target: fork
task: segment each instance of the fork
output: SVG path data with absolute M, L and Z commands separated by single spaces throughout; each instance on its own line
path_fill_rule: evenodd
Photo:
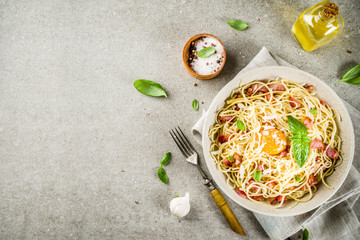
M 220 209 L 223 215 L 227 221 L 233 231 L 242 235 L 246 236 L 245 232 L 231 209 L 222 195 L 214 186 L 211 179 L 206 176 L 205 172 L 201 168 L 198 161 L 199 160 L 199 156 L 195 149 L 187 138 L 182 131 L 178 125 L 177 127 L 169 131 L 171 136 L 182 153 L 185 157 L 187 161 L 197 166 L 200 173 L 205 181 L 205 184 L 208 188 L 216 204 Z

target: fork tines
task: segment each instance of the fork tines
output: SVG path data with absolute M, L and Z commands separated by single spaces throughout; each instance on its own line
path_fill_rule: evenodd
M 178 125 L 177 128 L 175 128 L 169 131 L 170 133 L 170 134 L 181 151 L 186 158 L 187 158 L 194 154 L 195 152 L 197 155 L 196 151 L 192 145 L 186 137 Z

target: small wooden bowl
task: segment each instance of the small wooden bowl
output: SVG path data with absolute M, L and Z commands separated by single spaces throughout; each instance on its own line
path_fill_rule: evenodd
M 187 71 L 194 77 L 198 79 L 205 80 L 211 79 L 217 76 L 222 70 L 225 64 L 226 60 L 226 51 L 225 47 L 221 41 L 215 36 L 210 34 L 204 33 L 202 34 L 198 34 L 190 38 L 185 45 L 183 49 L 183 62 Z M 223 63 L 220 69 L 214 73 L 207 75 L 201 75 L 197 73 L 193 70 L 191 68 L 188 64 L 189 52 L 190 44 L 194 41 L 204 36 L 205 36 L 206 36 L 214 38 L 218 40 L 223 47 L 224 49 L 224 58 Z

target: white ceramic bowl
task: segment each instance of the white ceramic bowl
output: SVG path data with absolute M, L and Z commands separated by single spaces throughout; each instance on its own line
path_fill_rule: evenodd
M 202 141 L 205 159 L 211 175 L 216 184 L 224 193 L 241 206 L 251 211 L 266 215 L 277 216 L 292 216 L 302 214 L 315 209 L 329 199 L 340 187 L 348 174 L 352 164 L 354 153 L 354 131 L 350 117 L 342 101 L 332 89 L 321 80 L 310 74 L 300 70 L 292 68 L 277 66 L 265 67 L 247 71 L 238 75 L 223 88 L 216 96 L 212 102 L 207 113 L 204 123 Z M 226 100 L 234 89 L 238 87 L 241 81 L 241 85 L 248 83 L 255 80 L 273 79 L 280 77 L 298 83 L 305 83 L 314 85 L 318 97 L 326 102 L 340 113 L 343 121 L 337 121 L 339 127 L 340 135 L 343 141 L 342 147 L 343 153 L 343 163 L 337 167 L 333 174 L 326 178 L 327 183 L 331 185 L 333 189 L 328 188 L 322 184 L 318 184 L 318 190 L 310 201 L 304 203 L 300 203 L 294 207 L 290 208 L 295 202 L 289 201 L 281 208 L 276 209 L 268 206 L 245 199 L 239 196 L 230 186 L 226 184 L 225 177 L 216 167 L 214 160 L 210 157 L 210 146 L 211 142 L 208 136 L 209 128 L 215 122 L 216 114 L 224 105 Z

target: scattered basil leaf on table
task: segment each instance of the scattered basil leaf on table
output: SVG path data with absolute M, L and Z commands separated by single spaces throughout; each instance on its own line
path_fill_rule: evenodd
M 243 132 L 245 131 L 245 126 L 244 122 L 240 121 L 242 120 L 237 120 L 237 122 L 236 123 L 238 128 Z
M 348 84 L 357 85 L 359 85 L 360 83 L 360 64 L 358 64 L 347 71 L 343 77 L 339 82 L 344 82 Z
M 300 182 L 301 180 L 301 179 L 297 174 L 295 177 L 296 182 Z
M 227 23 L 233 28 L 237 30 L 245 30 L 248 26 L 249 25 L 245 22 L 240 20 L 228 20 Z
M 199 108 L 199 104 L 197 100 L 198 99 L 194 99 L 192 103 L 192 107 L 194 110 L 198 110 Z
M 168 177 L 165 170 L 160 166 L 158 170 L 158 176 L 161 181 L 166 184 L 168 184 Z
M 308 131 L 305 125 L 301 122 L 295 118 L 289 115 L 287 116 L 289 127 L 293 135 L 294 136 L 289 139 L 294 141 L 293 142 L 293 148 L 292 146 L 294 156 L 297 163 L 299 167 L 302 167 L 306 161 L 309 155 L 310 151 L 310 145 L 311 139 L 308 135 L 307 137 Z
M 309 112 L 314 115 L 318 114 L 317 113 L 317 109 L 311 109 Z
M 200 58 L 207 58 L 214 54 L 216 50 L 215 49 L 214 47 L 208 47 L 204 48 L 199 51 L 197 56 Z
M 153 82 L 149 80 L 141 79 L 139 79 L 133 82 L 134 86 L 137 90 L 143 94 L 150 96 L 156 97 L 160 97 L 164 96 L 167 97 L 167 95 L 165 91 L 161 85 L 157 83 Z
M 161 160 L 160 163 L 162 165 L 167 165 L 170 161 L 172 156 L 171 152 L 168 152 L 168 154 L 167 152 Z
M 307 229 L 305 228 L 304 227 L 303 233 L 302 240 L 309 240 L 309 233 Z
M 262 176 L 262 172 L 259 170 L 255 170 L 254 173 L 254 179 L 257 183 L 258 182 L 261 180 Z

